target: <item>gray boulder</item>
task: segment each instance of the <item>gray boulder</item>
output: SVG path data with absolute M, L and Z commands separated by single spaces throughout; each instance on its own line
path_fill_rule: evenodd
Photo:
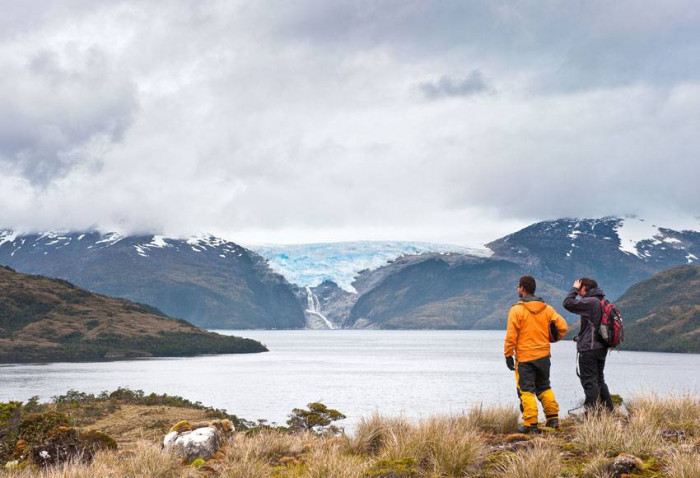
M 223 440 L 221 434 L 215 427 L 208 426 L 188 431 L 172 431 L 165 436 L 163 443 L 164 449 L 179 457 L 185 458 L 190 462 L 198 458 L 205 460 L 210 459 L 221 447 Z

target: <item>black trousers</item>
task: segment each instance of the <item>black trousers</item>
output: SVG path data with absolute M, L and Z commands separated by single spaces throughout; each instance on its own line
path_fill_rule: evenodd
M 604 370 L 607 353 L 607 348 L 602 348 L 579 353 L 578 361 L 580 380 L 584 390 L 585 396 L 585 400 L 584 405 L 586 409 L 591 409 L 602 406 L 611 411 L 614 409 L 613 403 L 610 395 L 609 390 L 604 378 Z
M 539 395 L 543 392 L 551 388 L 550 383 L 550 375 L 551 361 L 549 356 L 532 361 L 526 362 L 519 362 L 517 371 L 518 373 L 518 385 L 521 392 L 524 391 Z

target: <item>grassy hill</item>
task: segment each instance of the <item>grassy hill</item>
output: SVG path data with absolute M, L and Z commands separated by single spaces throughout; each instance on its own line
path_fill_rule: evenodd
M 183 320 L 170 318 L 154 307 L 92 293 L 63 280 L 19 273 L 10 268 L 0 266 L 0 362 L 59 361 L 92 360 L 157 356 L 184 356 L 200 354 L 261 352 L 267 349 L 254 340 L 219 335 L 202 330 Z
M 644 281 L 640 282 L 629 288 L 616 303 L 624 316 L 626 337 L 624 344 L 624 349 L 675 352 L 683 352 L 700 353 L 700 266 L 682 266 L 659 273 Z

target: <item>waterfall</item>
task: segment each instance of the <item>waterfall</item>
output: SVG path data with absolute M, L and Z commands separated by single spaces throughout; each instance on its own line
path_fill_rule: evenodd
M 306 312 L 317 317 L 321 319 L 330 330 L 335 328 L 331 322 L 320 311 L 320 302 L 318 298 L 312 291 L 310 287 L 306 287 L 307 295 L 307 307 Z

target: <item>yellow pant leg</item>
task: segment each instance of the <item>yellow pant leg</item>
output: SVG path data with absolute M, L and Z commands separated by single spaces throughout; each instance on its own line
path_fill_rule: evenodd
M 555 397 L 554 393 L 551 388 L 539 394 L 538 397 L 543 406 L 544 412 L 547 418 L 548 419 L 557 418 L 559 413 L 559 407 Z
M 518 393 L 521 403 L 522 416 L 523 424 L 526 426 L 536 426 L 538 423 L 538 415 L 537 400 L 535 394 L 531 392 L 522 390 L 520 386 L 520 379 L 518 371 L 518 363 L 516 362 L 515 376 Z

